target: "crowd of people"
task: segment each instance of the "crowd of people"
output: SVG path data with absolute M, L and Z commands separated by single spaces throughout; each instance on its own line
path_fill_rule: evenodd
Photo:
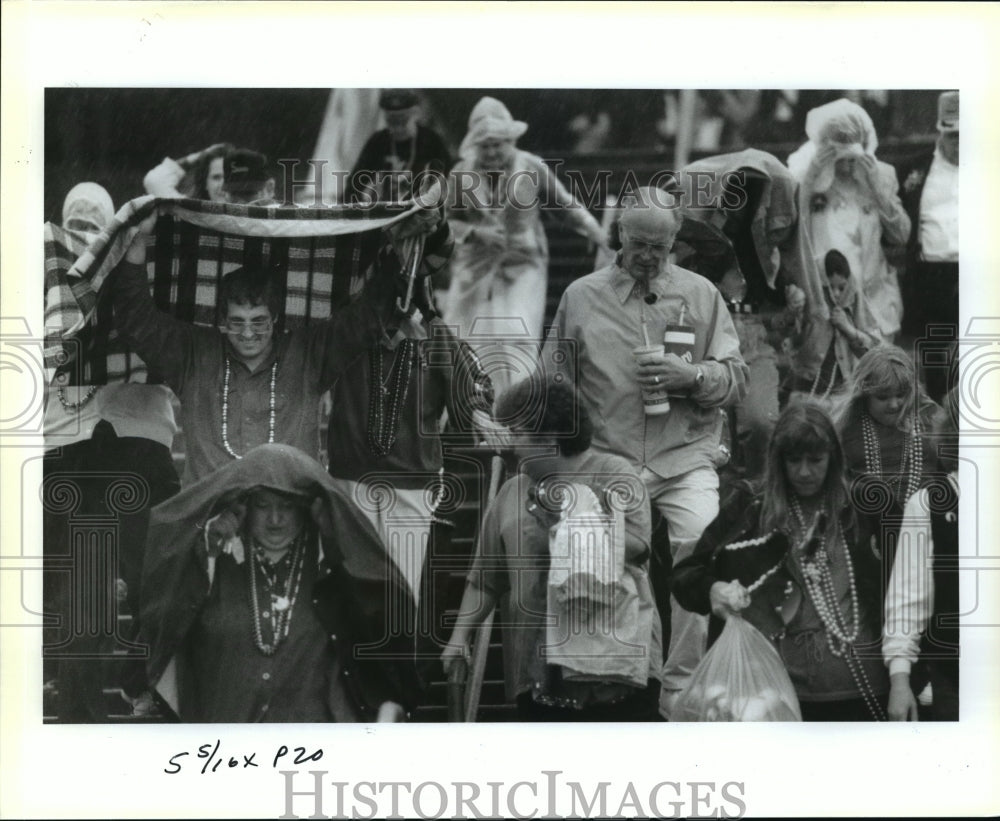
M 60 483 L 75 483 L 77 505 L 45 504 L 46 558 L 79 552 L 78 515 L 118 516 L 118 553 L 90 596 L 117 595 L 133 615 L 129 635 L 74 631 L 80 580 L 59 571 L 46 573 L 46 610 L 59 616 L 45 635 L 46 679 L 62 722 L 106 721 L 97 658 L 124 650 L 120 688 L 134 712 L 192 721 L 403 721 L 425 700 L 432 669 L 420 660 L 430 645 L 450 677 L 467 669 L 475 630 L 498 608 L 506 695 L 523 721 L 667 721 L 727 618 L 743 618 L 767 637 L 785 665 L 805 721 L 958 719 L 958 628 L 938 629 L 941 616 L 957 614 L 957 577 L 945 565 L 957 552 L 957 406 L 954 368 L 925 372 L 904 347 L 934 322 L 955 338 L 958 320 L 958 93 L 940 95 L 937 145 L 929 162 L 897 169 L 879 160 L 872 118 L 854 101 L 839 99 L 808 112 L 805 144 L 784 163 L 757 148 L 700 159 L 675 175 L 668 187 L 637 187 L 619 199 L 607 231 L 540 158 L 516 147 L 528 127 L 492 96 L 475 105 L 455 164 L 442 140 L 420 121 L 419 98 L 410 90 L 388 89 L 380 96 L 387 128 L 371 136 L 349 178 L 344 205 L 417 199 L 421 174 L 447 180 L 440 194 L 380 231 L 377 251 L 329 317 L 289 330 L 283 325 L 283 283 L 251 260 L 219 272 L 217 327 L 199 326 L 166 310 L 147 277 L 147 254 L 157 254 L 158 208 L 128 227 L 127 245 L 88 322 L 101 334 L 114 330 L 146 364 L 148 380 L 104 383 L 94 369 L 58 370 L 46 398 L 45 498 L 59 499 Z M 506 466 L 508 477 L 484 504 L 463 596 L 448 641 L 429 645 L 418 612 L 443 617 L 424 572 L 445 477 L 444 431 L 458 431 Z M 220 144 L 151 169 L 144 188 L 160 200 L 188 197 L 245 215 L 281 206 L 274 166 L 258 151 Z M 550 326 L 544 328 L 549 261 L 542 211 L 560 214 L 603 263 L 565 288 Z M 80 251 L 110 231 L 115 209 L 103 188 L 88 181 L 67 195 L 62 228 Z M 123 475 L 136 484 L 130 503 L 120 503 L 111 485 Z M 176 473 L 171 450 L 179 427 L 184 437 L 183 476 Z

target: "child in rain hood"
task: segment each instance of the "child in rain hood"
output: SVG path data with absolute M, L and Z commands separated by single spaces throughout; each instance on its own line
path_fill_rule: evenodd
M 830 323 L 837 332 L 831 342 L 831 347 L 836 347 L 841 339 L 846 344 L 840 346 L 846 350 L 835 354 L 844 379 L 851 376 L 856 362 L 866 351 L 880 343 L 876 334 L 867 332 L 860 327 L 858 305 L 860 296 L 847 259 L 838 249 L 832 249 L 826 255 L 824 262 L 826 277 L 830 295 Z
M 829 313 L 829 320 L 825 321 L 813 313 L 800 311 L 793 334 L 783 344 L 792 361 L 793 376 L 792 393 L 805 396 L 812 400 L 828 404 L 831 411 L 835 399 L 843 393 L 859 358 L 868 350 L 880 344 L 880 339 L 876 332 L 865 329 L 864 317 L 869 315 L 861 309 L 861 296 L 846 256 L 837 249 L 831 249 L 824 257 L 824 277 L 823 294 Z M 824 352 L 818 369 L 810 370 L 804 367 L 803 351 L 820 350 Z

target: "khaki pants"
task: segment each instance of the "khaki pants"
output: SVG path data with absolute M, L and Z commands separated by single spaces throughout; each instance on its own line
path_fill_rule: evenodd
M 663 479 L 645 467 L 640 475 L 654 504 L 668 523 L 672 558 L 674 565 L 691 555 L 703 531 L 719 513 L 718 474 L 714 468 L 706 466 L 669 479 Z M 685 686 L 694 668 L 705 653 L 707 637 L 707 617 L 684 610 L 671 596 L 671 636 L 668 654 L 663 666 L 662 681 L 664 694 L 668 699 L 670 691 L 679 691 Z

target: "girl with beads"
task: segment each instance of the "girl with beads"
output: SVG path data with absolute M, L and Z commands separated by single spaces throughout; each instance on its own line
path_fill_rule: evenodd
M 724 620 L 738 613 L 773 641 L 785 664 L 799 699 L 803 721 L 859 721 L 884 720 L 889 681 L 879 653 L 882 607 L 881 566 L 877 551 L 877 523 L 853 508 L 848 497 L 842 451 L 831 418 L 816 404 L 801 402 L 785 408 L 772 432 L 762 486 L 740 484 L 733 487 L 716 520 L 706 529 L 693 554 L 675 567 L 672 591 L 683 608 L 711 615 L 709 641 L 718 636 Z
M 896 530 L 905 503 L 924 483 L 927 472 L 934 468 L 924 455 L 924 437 L 937 428 L 942 412 L 940 407 L 926 396 L 918 380 L 912 358 L 898 347 L 885 345 L 872 349 L 860 359 L 854 373 L 847 401 L 838 416 L 837 423 L 844 450 L 848 476 L 853 483 L 852 494 L 862 503 L 872 505 L 891 530 Z M 869 483 L 874 480 L 884 483 L 890 492 L 879 494 Z M 894 534 L 884 542 L 891 549 L 895 542 Z M 893 555 L 886 556 L 886 567 L 891 566 Z
M 303 722 L 401 720 L 420 692 L 412 660 L 414 603 L 403 579 L 365 517 L 334 486 L 324 468 L 299 450 L 283 445 L 262 445 L 200 480 L 154 510 L 148 534 L 149 550 L 144 567 L 142 613 L 143 636 L 152 649 L 147 664 L 149 679 L 169 707 L 185 722 Z

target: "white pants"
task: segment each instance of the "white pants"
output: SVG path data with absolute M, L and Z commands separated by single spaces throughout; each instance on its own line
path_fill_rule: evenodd
M 361 482 L 333 477 L 334 481 L 340 490 L 354 502 L 372 523 L 387 549 L 388 554 L 400 570 L 409 585 L 415 601 L 419 602 L 421 574 L 428 545 L 432 515 L 436 506 L 436 500 L 431 500 L 424 489 L 403 489 L 380 483 L 374 486 Z
M 703 467 L 669 479 L 663 479 L 645 467 L 640 475 L 653 503 L 667 522 L 674 565 L 691 555 L 704 530 L 719 513 L 719 475 L 713 467 Z M 662 673 L 663 692 L 682 690 L 696 665 L 706 652 L 708 618 L 683 609 L 671 595 L 671 640 Z

